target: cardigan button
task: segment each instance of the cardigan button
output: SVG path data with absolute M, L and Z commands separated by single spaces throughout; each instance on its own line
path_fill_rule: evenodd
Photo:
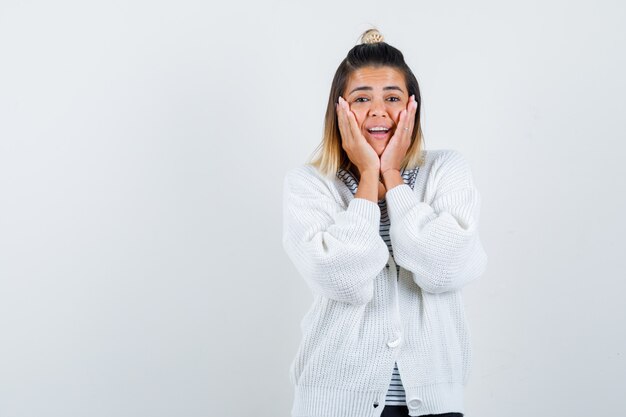
M 398 339 L 388 342 L 387 344 L 389 347 L 394 348 L 400 345 L 401 339 L 401 337 L 396 338 Z
M 418 398 L 413 398 L 408 402 L 408 406 L 412 408 L 419 408 L 422 404 L 422 400 Z

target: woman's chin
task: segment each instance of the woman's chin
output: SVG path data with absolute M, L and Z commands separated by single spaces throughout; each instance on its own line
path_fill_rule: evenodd
M 379 145 L 374 148 L 376 152 L 379 157 L 383 154 L 385 149 L 386 149 L 386 144 L 383 146 Z

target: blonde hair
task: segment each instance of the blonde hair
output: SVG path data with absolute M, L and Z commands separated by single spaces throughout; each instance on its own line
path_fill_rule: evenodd
M 350 76 L 356 70 L 365 67 L 389 67 L 399 70 L 404 76 L 409 96 L 414 95 L 418 106 L 416 111 L 414 127 L 411 139 L 411 143 L 401 164 L 401 170 L 411 169 L 422 165 L 424 161 L 423 138 L 420 121 L 421 99 L 419 85 L 415 76 L 404 60 L 402 53 L 392 46 L 385 43 L 383 37 L 377 29 L 369 29 L 361 35 L 359 44 L 352 48 L 339 66 L 334 76 L 330 91 L 325 117 L 323 137 L 320 143 L 307 163 L 316 167 L 326 176 L 331 177 L 335 175 L 340 168 L 354 172 L 353 166 L 341 144 L 341 137 L 338 125 L 335 105 L 339 97 L 343 95 Z

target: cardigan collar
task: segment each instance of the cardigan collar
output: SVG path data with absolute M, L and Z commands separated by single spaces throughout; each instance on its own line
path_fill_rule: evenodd
M 358 188 L 358 181 L 355 175 L 351 172 L 340 167 L 337 172 L 336 176 L 343 181 L 347 188 L 351 191 L 353 195 L 357 192 Z M 402 171 L 401 176 L 403 177 L 404 183 L 408 185 L 413 189 L 419 168 L 418 167 L 411 169 Z

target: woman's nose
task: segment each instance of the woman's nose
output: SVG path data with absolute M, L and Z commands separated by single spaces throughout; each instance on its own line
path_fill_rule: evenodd
M 371 101 L 370 114 L 372 116 L 386 117 L 387 116 L 387 112 L 384 103 L 385 105 L 384 100 L 380 99 L 376 99 Z

